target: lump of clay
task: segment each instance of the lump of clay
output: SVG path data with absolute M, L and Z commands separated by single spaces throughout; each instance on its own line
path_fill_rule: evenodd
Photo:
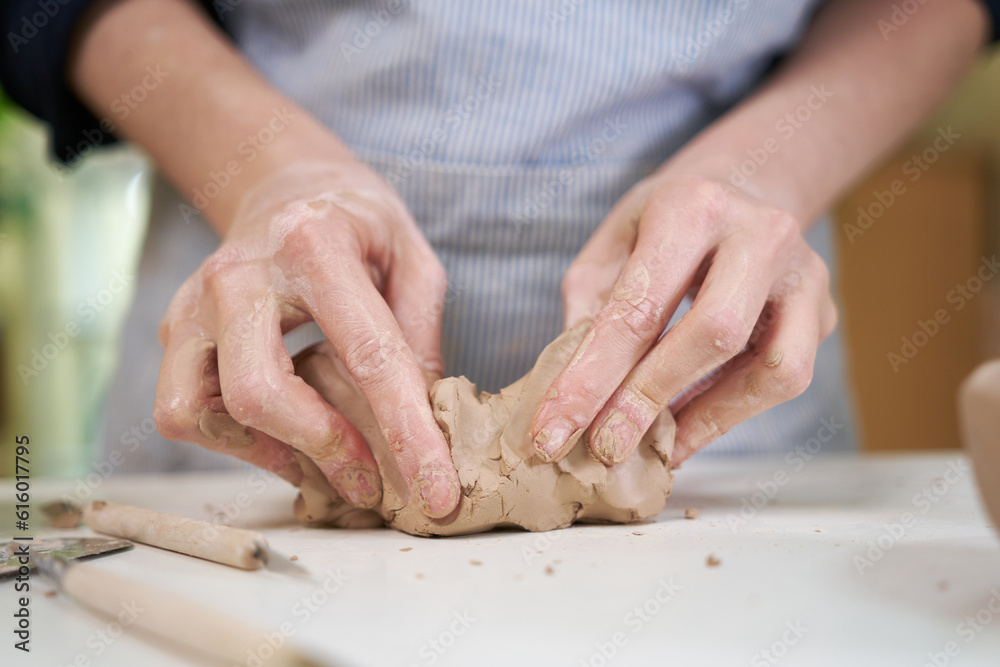
M 298 354 L 294 365 L 298 374 L 357 427 L 371 448 L 382 474 L 383 492 L 381 503 L 372 511 L 349 506 L 308 458 L 298 455 L 305 474 L 295 506 L 296 517 L 307 524 L 356 528 L 386 525 L 417 535 L 456 535 L 487 531 L 495 527 L 520 527 L 535 532 L 567 527 L 574 522 L 630 522 L 656 515 L 663 507 L 673 482 L 670 467 L 676 424 L 668 410 L 660 414 L 628 461 L 608 469 L 590 453 L 585 435 L 567 457 L 556 463 L 545 463 L 536 456 L 529 430 L 531 421 L 552 381 L 569 361 L 589 327 L 584 324 L 562 334 L 543 351 L 531 372 L 497 394 L 480 393 L 466 377 L 440 379 L 429 390 L 434 416 L 448 440 L 462 486 L 460 502 L 453 514 L 439 519 L 427 518 L 413 501 L 368 403 L 326 342 Z

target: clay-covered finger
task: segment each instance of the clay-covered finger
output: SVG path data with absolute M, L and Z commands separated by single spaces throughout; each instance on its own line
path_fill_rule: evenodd
M 220 393 L 215 344 L 205 337 L 202 328 L 193 323 L 172 327 L 172 333 L 163 335 L 166 347 L 159 377 L 154 412 L 154 421 L 160 433 L 170 440 L 192 442 L 213 451 L 233 456 L 280 476 L 296 486 L 301 481 L 302 471 L 296 462 L 292 448 L 268 435 L 241 425 L 227 413 Z
M 735 245 L 720 248 L 691 309 L 636 366 L 596 417 L 590 433 L 590 447 L 596 457 L 608 465 L 619 463 L 629 456 L 652 421 L 677 395 L 716 368 L 737 356 L 750 340 L 756 322 L 764 310 L 772 280 L 769 267 L 762 261 L 748 261 L 746 251 Z
M 346 368 L 363 392 L 384 432 L 398 467 L 426 513 L 433 517 L 445 516 L 454 510 L 459 500 L 460 485 L 448 446 L 432 415 L 424 374 L 388 306 L 372 283 L 360 261 L 351 258 L 350 249 L 337 250 L 329 248 L 318 251 L 316 269 L 311 278 L 313 289 L 304 300 Z
M 617 280 L 608 301 L 568 365 L 552 384 L 532 424 L 531 435 L 540 458 L 547 461 L 559 460 L 570 451 L 579 435 L 592 421 L 615 390 L 660 336 L 683 297 L 712 241 L 708 236 L 695 243 L 682 237 L 682 226 L 663 222 L 675 214 L 668 210 L 656 218 L 659 226 L 646 234 L 641 226 L 636 248 Z
M 799 396 L 810 384 L 818 345 L 822 339 L 815 300 L 797 294 L 791 295 L 781 310 L 781 315 L 758 347 L 746 353 L 746 358 L 733 365 L 712 387 L 686 404 L 676 415 L 677 429 L 674 464 L 678 465 L 734 426 L 774 406 Z
M 218 357 L 221 392 L 227 412 L 239 423 L 250 426 L 294 447 L 312 459 L 342 496 L 357 507 L 372 507 L 381 499 L 381 482 L 376 462 L 366 443 L 355 427 L 294 373 L 292 362 L 282 340 L 282 316 L 298 321 L 303 316 L 292 313 L 280 298 L 270 292 L 264 278 L 253 266 L 234 265 L 213 275 L 213 290 L 220 327 L 218 334 Z

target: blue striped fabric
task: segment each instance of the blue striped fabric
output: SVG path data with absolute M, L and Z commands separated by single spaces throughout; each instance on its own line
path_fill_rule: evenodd
M 491 392 L 521 376 L 561 327 L 560 280 L 569 263 L 618 198 L 749 90 L 774 59 L 797 44 L 818 0 L 755 1 L 595 0 L 416 2 L 388 1 L 244 0 L 223 20 L 248 58 L 275 85 L 315 115 L 388 179 L 402 197 L 448 269 L 450 292 L 444 316 L 444 351 L 448 374 L 464 374 Z M 718 453 L 780 452 L 802 444 L 822 429 L 821 417 L 843 425 L 826 449 L 851 448 L 850 408 L 844 389 L 839 342 L 835 336 L 821 351 L 813 387 L 802 397 L 730 432 L 710 449 Z M 825 226 L 819 226 L 812 236 L 829 259 Z

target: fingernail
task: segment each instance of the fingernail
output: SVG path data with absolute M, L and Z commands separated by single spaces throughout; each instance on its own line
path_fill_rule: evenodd
M 364 508 L 373 508 L 378 502 L 381 495 L 381 487 L 376 476 L 370 471 L 359 465 L 349 465 L 333 475 L 332 482 L 334 486 L 352 506 Z
M 591 447 L 596 457 L 608 466 L 615 465 L 625 460 L 632 449 L 632 445 L 638 434 L 638 429 L 635 423 L 619 410 L 611 409 L 608 416 L 592 438 Z
M 414 479 L 411 490 L 418 499 L 421 504 L 423 512 L 431 518 L 441 518 L 451 513 L 457 505 L 458 491 L 453 475 L 447 471 L 439 469 L 429 469 L 423 471 Z
M 534 439 L 534 444 L 541 458 L 548 463 L 556 459 L 564 450 L 572 446 L 573 437 L 579 429 L 567 419 L 559 417 L 549 421 L 537 434 Z

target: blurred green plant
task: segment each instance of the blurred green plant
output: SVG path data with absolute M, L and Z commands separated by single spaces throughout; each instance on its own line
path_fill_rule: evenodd
M 116 363 L 116 335 L 129 303 L 131 288 L 124 290 L 94 316 L 84 309 L 105 288 L 113 271 L 132 273 L 148 214 L 148 163 L 136 150 L 125 146 L 95 152 L 71 171 L 55 167 L 47 150 L 48 138 L 45 126 L 0 93 L 0 474 L 10 474 L 13 456 L 9 454 L 15 435 L 29 434 L 32 444 L 32 475 L 72 476 L 85 474 L 96 455 L 105 390 Z

